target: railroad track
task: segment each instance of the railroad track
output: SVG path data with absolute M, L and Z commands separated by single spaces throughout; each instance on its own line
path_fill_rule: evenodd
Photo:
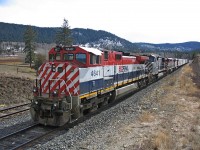
M 22 148 L 30 143 L 34 142 L 34 141 L 39 139 L 55 131 L 57 129 L 54 127 L 48 127 L 37 124 L 34 124 L 27 127 L 20 130 L 19 130 L 7 135 L 4 135 L 4 136 L 0 138 L 0 150 L 8 150 L 6 149 L 12 150 Z
M 0 109 L 0 118 L 3 118 L 16 114 L 29 110 L 29 109 L 28 105 L 31 103 L 24 103 L 22 104 L 21 104 L 13 106 Z

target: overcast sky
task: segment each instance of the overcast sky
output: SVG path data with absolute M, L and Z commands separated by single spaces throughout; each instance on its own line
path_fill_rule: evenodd
M 42 27 L 61 27 L 64 17 L 68 20 L 71 28 L 88 28 L 96 30 L 104 30 L 112 33 L 120 37 L 133 42 L 167 43 L 173 43 L 191 41 L 200 41 L 200 0 L 0 0 L 0 22 L 12 23 L 37 26 Z

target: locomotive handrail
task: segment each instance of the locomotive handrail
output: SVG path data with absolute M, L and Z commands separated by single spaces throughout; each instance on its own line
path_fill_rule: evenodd
M 49 79 L 52 81 L 53 80 L 58 81 L 59 80 L 64 81 L 65 87 L 66 85 L 67 92 L 68 92 L 70 96 L 70 100 L 71 106 L 70 105 L 71 108 L 69 109 L 72 109 L 72 96 L 66 83 L 64 79 Z M 67 78 L 67 80 L 68 80 L 72 83 L 73 83 L 73 86 L 75 90 L 75 87 L 73 81 L 72 80 Z M 37 78 L 35 79 L 40 80 L 44 78 L 45 77 L 41 78 Z M 76 91 L 76 92 L 79 97 L 78 91 Z M 41 87 L 40 88 L 41 90 Z M 49 92 L 50 92 L 50 91 L 49 90 Z
M 70 105 L 71 103 L 70 108 L 71 111 L 72 107 L 72 97 L 68 87 L 67 86 L 67 85 L 64 79 L 49 79 L 52 80 L 58 81 L 59 80 L 64 81 L 64 83 L 68 92 L 70 96 Z M 50 92 L 50 91 L 49 90 L 49 92 Z
M 74 83 L 72 80 L 67 78 L 67 80 L 69 80 L 71 83 L 73 83 L 73 87 L 74 87 L 74 89 L 77 89 L 75 88 Z M 79 98 L 79 94 L 77 90 L 76 92 Z M 70 93 L 70 92 L 69 92 Z M 71 94 L 70 95 L 71 95 Z M 72 100 L 71 100 L 72 101 Z M 79 102 L 79 101 L 78 102 Z M 72 104 L 72 103 L 71 104 Z
M 40 84 L 39 88 L 40 90 L 39 93 L 41 97 L 42 95 L 41 82 L 41 79 L 45 78 L 43 77 L 44 78 L 40 78 L 36 77 L 36 85 L 35 85 L 38 89 L 38 79 L 39 81 L 39 86 Z
M 74 82 L 70 79 L 67 78 L 67 80 L 69 80 L 72 84 L 73 82 L 73 86 L 75 90 Z M 76 92 L 79 97 L 78 91 L 76 91 Z

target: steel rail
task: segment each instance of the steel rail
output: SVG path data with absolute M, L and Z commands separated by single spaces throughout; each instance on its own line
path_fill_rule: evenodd
M 31 104 L 29 103 L 23 103 L 25 104 L 21 104 L 17 105 L 4 108 L 1 108 L 0 111 L 1 112 L 13 109 L 20 107 L 21 107 Z
M 4 139 L 19 133 L 23 131 L 25 131 L 34 127 L 38 125 L 38 123 L 36 123 L 27 127 L 17 131 L 9 134 L 2 137 L 0 137 L 0 141 Z
M 3 118 L 16 114 L 26 111 L 30 110 L 28 109 L 30 108 L 23 108 L 25 109 L 21 109 L 21 110 L 10 113 L 2 115 L 0 115 L 0 118 Z
M 27 146 L 27 145 L 32 143 L 50 134 L 56 131 L 58 129 L 53 129 L 49 131 L 48 132 L 43 134 L 39 136 L 29 140 L 17 146 L 16 146 L 10 150 L 22 149 Z
M 18 149 L 22 149 L 28 146 L 28 144 L 34 143 L 36 141 L 52 133 L 53 132 L 57 131 L 58 128 L 46 128 L 44 125 L 43 127 L 41 126 L 37 123 L 36 123 L 17 131 L 4 136 L 0 138 L 0 146 L 6 149 L 8 149 L 7 148 L 11 150 Z M 39 130 L 41 130 L 40 128 L 45 129 L 41 131 Z M 15 138 L 17 139 L 15 142 Z

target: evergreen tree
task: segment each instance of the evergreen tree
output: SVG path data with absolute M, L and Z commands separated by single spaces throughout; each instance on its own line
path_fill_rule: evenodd
M 0 56 L 3 52 L 3 48 L 2 47 L 3 43 L 4 42 L 0 41 Z
M 56 44 L 60 44 L 64 46 L 68 46 L 72 45 L 73 40 L 72 40 L 70 27 L 68 23 L 68 20 L 64 19 L 63 24 L 59 31 L 57 32 L 56 39 Z
M 36 33 L 32 28 L 31 26 L 27 26 L 27 27 L 24 34 L 24 38 L 25 46 L 24 51 L 26 54 L 26 56 L 25 61 L 29 63 L 30 63 L 30 68 L 32 64 L 32 61 L 34 61 L 35 56 L 34 52 L 36 47 L 35 44 Z
M 35 64 L 34 68 L 37 70 L 46 60 L 46 56 L 41 54 L 37 54 L 35 58 Z

